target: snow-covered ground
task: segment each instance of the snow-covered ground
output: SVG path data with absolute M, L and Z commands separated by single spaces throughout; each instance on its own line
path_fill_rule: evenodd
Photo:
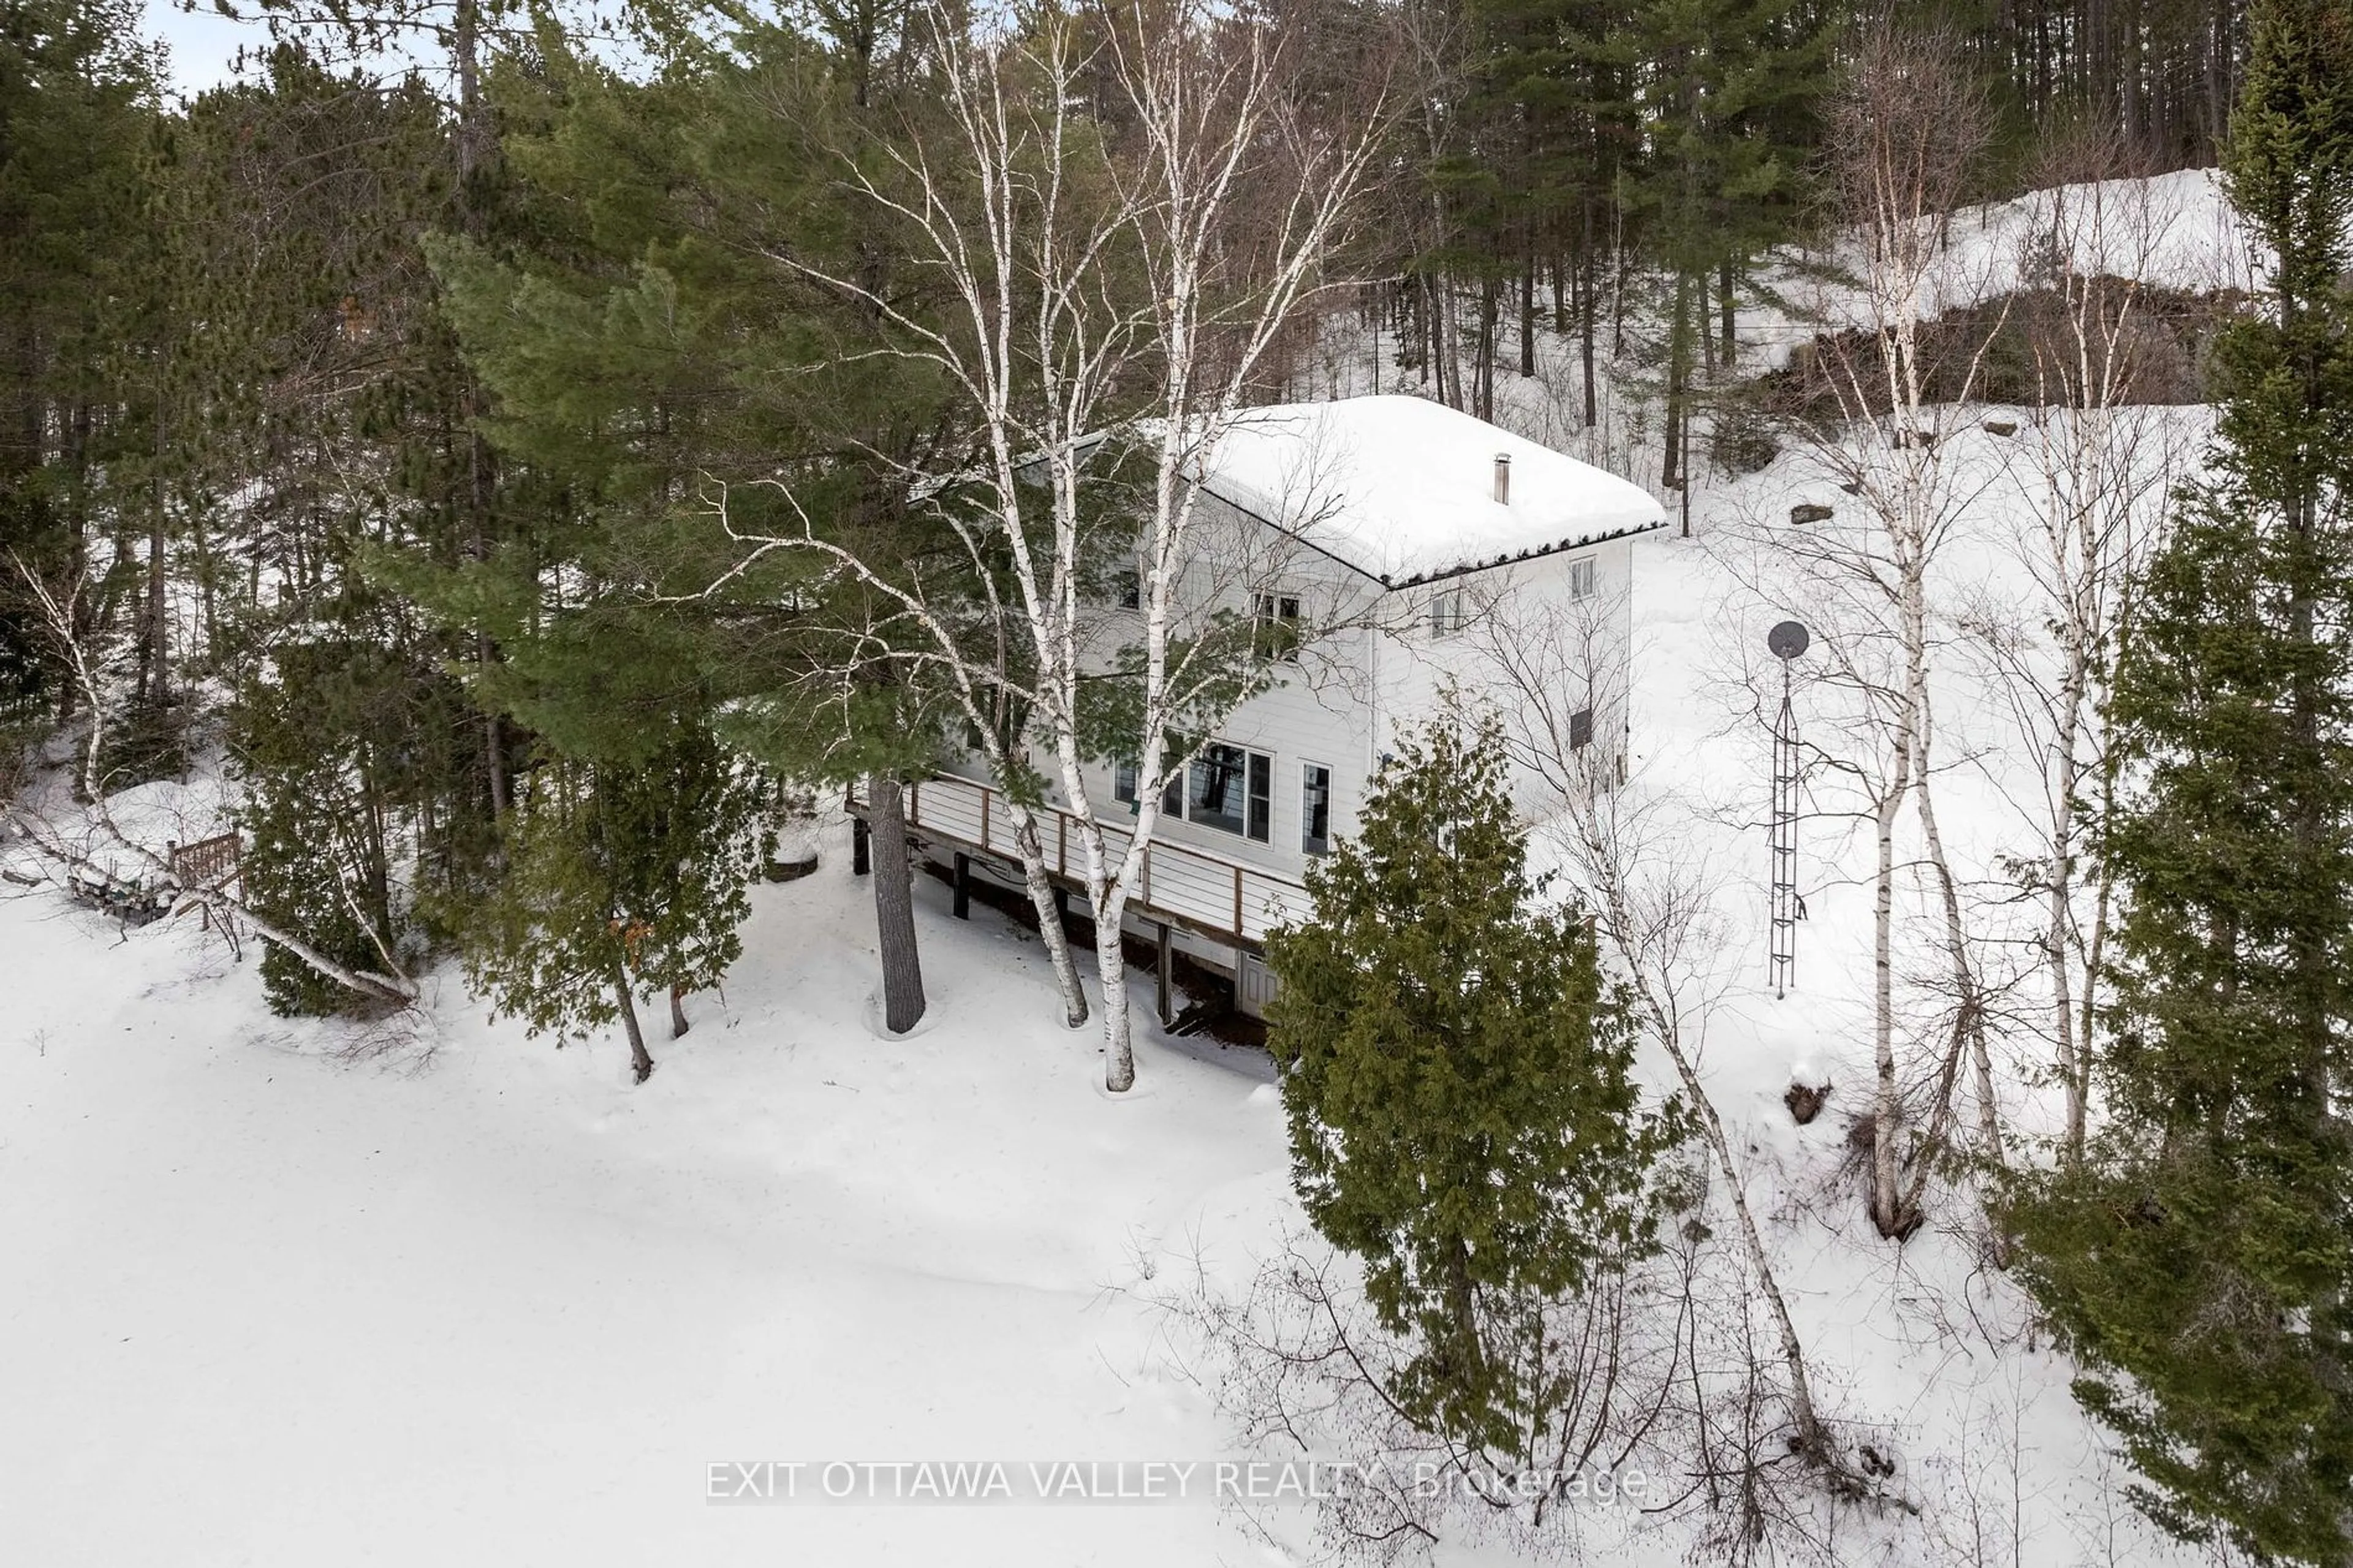
M 128 932 L 42 896 L 0 901 L 6 1005 L 0 1020 L 0 1479 L 11 1562 L 74 1563 L 382 1562 L 1212 1563 L 1281 1561 L 1209 1506 L 712 1507 L 704 1496 L 711 1462 L 758 1458 L 1198 1459 L 1232 1451 L 1216 1414 L 1156 1345 L 1166 1325 L 1134 1298 L 1139 1256 L 1202 1250 L 1230 1279 L 1293 1222 L 1279 1109 L 1262 1057 L 1147 1038 L 1135 1097 L 1104 1098 L 1092 1035 L 1059 1029 L 1038 944 L 985 910 L 959 924 L 936 883 L 919 881 L 931 1019 L 903 1041 L 879 1030 L 870 907 L 837 838 L 816 878 L 758 889 L 744 961 L 641 1089 L 610 1038 L 558 1050 L 484 1018 L 447 971 L 424 1028 L 353 1065 L 350 1028 L 269 1017 L 255 976 L 180 921 Z M 1887 1438 L 1926 1516 L 1898 1534 L 1897 1562 L 1971 1562 L 1949 1542 L 1988 1531 L 2001 1561 L 2051 1564 L 2159 1561 L 2067 1394 L 2065 1364 L 2030 1342 L 2014 1291 L 1979 1263 L 1962 1213 L 1899 1250 L 1871 1238 L 1853 1192 L 1833 1183 L 1851 1103 L 1799 1130 L 1779 1101 L 1794 1073 L 1862 1089 L 1869 889 L 1841 876 L 1841 829 L 1812 825 L 1798 994 L 1768 1000 L 1759 924 L 1705 1047 L 1710 1084 L 1752 1168 L 1783 1277 L 1834 1412 Z M 1763 751 L 1725 700 L 1725 649 L 1777 614 L 1740 595 L 1715 549 L 1735 510 L 1769 509 L 1809 481 L 1787 466 L 1699 500 L 1702 537 L 1645 539 L 1637 562 L 1641 781 L 1710 808 L 1731 908 L 1757 907 Z M 1951 808 L 1977 851 L 2002 829 L 1983 795 Z M 1651 1537 L 1630 1561 L 1680 1562 L 1679 1543 Z
M 1928 318 L 2051 279 L 2051 270 L 2063 258 L 2066 269 L 2081 277 L 2109 277 L 2189 294 L 2242 292 L 2256 288 L 2271 257 L 2254 251 L 2228 199 L 2220 170 L 2189 169 L 2147 178 L 2117 179 L 2053 187 L 1954 212 L 1921 279 L 1921 313 Z M 1863 275 L 1869 268 L 1862 246 L 1850 239 L 1814 264 L 1828 263 L 1833 276 L 1808 279 L 1788 265 L 1767 266 L 1762 279 L 1781 300 L 1748 302 L 1736 319 L 1744 355 L 1778 364 L 1826 324 L 1873 331 L 1880 321 L 1855 287 L 1834 274 Z
M 868 890 L 849 878 L 838 823 L 818 876 L 755 889 L 744 960 L 640 1088 L 612 1037 L 557 1050 L 484 1015 L 446 969 L 422 1023 L 395 1040 L 268 1016 L 251 960 L 237 965 L 183 919 L 129 931 L 42 891 L 0 902 L 0 1561 L 37 1564 L 346 1563 L 1229 1564 L 1287 1562 L 1208 1506 L 711 1506 L 710 1465 L 756 1459 L 1199 1460 L 1233 1453 L 1233 1440 L 1137 1289 L 1144 1260 L 1199 1253 L 1229 1281 L 1294 1225 L 1279 1107 L 1263 1057 L 1145 1036 L 1136 1095 L 1105 1098 L 1093 1034 L 1060 1029 L 1038 945 L 984 910 L 957 923 L 936 883 L 918 881 L 930 1019 L 905 1040 L 881 1034 Z M 1858 1522 L 1837 1561 L 2060 1567 L 2193 1561 L 2150 1536 L 2008 1280 L 1983 1260 L 1966 1192 L 1937 1195 L 1928 1227 L 1900 1249 L 1875 1237 L 1841 1167 L 1869 1073 L 1870 847 L 1827 793 L 1803 830 L 1798 991 L 1776 1002 L 1764 987 L 1765 746 L 1743 681 L 1767 626 L 1791 608 L 1746 584 L 1741 544 L 1801 501 L 1848 502 L 1795 452 L 1761 474 L 1694 487 L 1694 539 L 1655 534 L 1636 545 L 1635 790 L 1675 799 L 1682 852 L 1714 865 L 1730 925 L 1703 1069 L 1745 1166 L 1829 1415 L 1893 1452 L 1914 1519 Z M 1964 876 L 1988 882 L 2023 845 L 2034 765 L 1946 621 L 1939 668 L 1942 813 Z M 1937 570 L 1940 606 L 2020 601 L 2010 540 L 2031 504 L 2031 416 L 2013 437 L 1966 429 L 1953 455 L 1989 474 Z M 1540 377 L 1502 380 L 1514 429 L 1650 483 L 1657 462 L 1634 400 L 1605 394 L 1602 428 L 1578 436 L 1566 348 L 1547 339 Z M 2033 1041 L 2013 1037 L 2000 1063 L 2007 1115 L 2027 1135 L 2051 1124 Z M 2212 189 L 2182 175 L 2181 281 L 2236 243 L 2212 233 Z M 142 833 L 209 812 L 209 796 L 149 789 L 120 814 Z M 1834 1086 L 1825 1114 L 1799 1129 L 1781 1103 L 1793 1077 Z M 1689 1543 L 1651 1533 L 1612 1561 L 1680 1563 Z M 2194 449 L 2207 415 L 2180 409 L 2175 450 Z M 1365 391 L 1363 358 L 1314 392 Z
M 1764 472 L 1732 480 L 1701 475 L 1693 495 L 1694 536 L 1652 535 L 1637 551 L 1636 789 L 1670 799 L 1687 863 L 1705 866 L 1736 944 L 1711 960 L 1723 984 L 1706 1039 L 1705 1078 L 1749 1163 L 1751 1200 L 1772 1217 L 1777 1272 L 1838 1415 L 1901 1455 L 1900 1490 L 1924 1511 L 1887 1540 L 1853 1542 L 1834 1560 L 1915 1563 L 2153 1564 L 2205 1561 L 2148 1530 L 2123 1498 L 2128 1475 L 2072 1400 L 2069 1363 L 2036 1333 L 2021 1292 L 1985 1256 L 1982 1224 L 1966 1189 L 1933 1197 L 1927 1227 L 1900 1248 L 1878 1239 L 1867 1221 L 1846 1135 L 1869 1106 L 1873 922 L 1870 831 L 1831 769 L 1816 769 L 1800 806 L 1799 882 L 1808 910 L 1797 936 L 1797 984 L 1779 1000 L 1766 984 L 1769 714 L 1780 687 L 1764 637 L 1775 621 L 1809 609 L 1760 590 L 1756 561 L 1799 501 L 1859 508 L 1803 450 L 1790 450 Z M 2038 625 L 2017 547 L 2039 495 L 2036 413 L 1984 407 L 1972 416 L 2018 424 L 2011 436 L 1960 425 L 1946 454 L 1969 500 L 1932 577 L 1937 616 L 1938 809 L 1975 929 L 1989 936 L 1989 965 L 2033 963 L 2035 906 L 2018 895 L 2002 858 L 2032 854 L 2041 779 L 2008 694 L 1971 654 L 1958 619 L 2009 609 Z M 2030 1003 L 1994 1043 L 2005 1123 L 2015 1152 L 2031 1160 L 2057 1128 L 2058 1089 L 2049 1086 L 2049 1046 L 2025 1027 Z M 2210 409 L 2148 410 L 2144 458 L 2187 478 L 2211 429 Z M 1847 742 L 1831 726 L 1839 695 L 1809 687 L 1802 659 L 1796 700 L 1799 727 L 1834 758 Z M 1795 1081 L 1832 1086 L 1824 1113 L 1800 1129 L 1781 1099 Z M 1917 933 L 1930 925 L 1926 873 L 1912 874 L 1898 889 Z M 1899 936 L 1899 973 L 1934 972 L 1935 959 Z M 1815 622 L 1815 667 L 1839 628 Z M 1925 1071 L 1923 1056 L 1906 1054 L 1906 1080 Z
M 41 897 L 0 901 L 0 1531 L 10 1563 L 1210 1563 L 1237 1552 L 1213 1509 L 715 1508 L 705 1501 L 708 1463 L 754 1458 L 1192 1458 L 1222 1451 L 1211 1415 L 1152 1370 L 1153 1316 L 1107 1288 L 1134 1279 L 1133 1254 L 1199 1232 L 1236 1247 L 1285 1196 L 1280 1113 L 1262 1058 L 1143 1046 L 1145 1093 L 1107 1101 L 1092 1038 L 1054 1026 L 1039 948 L 988 915 L 959 926 L 935 885 L 923 889 L 932 1019 L 909 1039 L 883 1038 L 875 1019 L 871 908 L 837 852 L 816 878 L 759 891 L 744 963 L 641 1089 L 610 1039 L 559 1050 L 484 1020 L 451 980 L 431 1010 L 428 1062 L 406 1044 L 363 1066 L 335 1059 L 350 1031 L 269 1016 L 255 976 L 178 921 L 130 931 Z

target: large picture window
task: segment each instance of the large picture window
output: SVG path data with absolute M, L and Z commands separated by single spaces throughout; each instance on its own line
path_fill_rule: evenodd
M 1268 755 L 1221 743 L 1211 743 L 1190 765 L 1186 794 L 1186 818 L 1194 823 L 1263 843 L 1270 839 L 1272 762 Z

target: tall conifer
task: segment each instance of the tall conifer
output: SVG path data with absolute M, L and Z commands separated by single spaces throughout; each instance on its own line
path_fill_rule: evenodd
M 2232 324 L 2216 353 L 2224 398 L 2211 480 L 2182 496 L 2172 536 L 2153 564 L 2119 669 L 2114 721 L 2144 780 L 2108 828 L 2107 851 L 2128 900 L 2116 939 L 2115 1004 L 2097 1070 L 2107 1120 L 2080 1167 L 2032 1182 L 2017 1209 L 2026 1281 L 2075 1353 L 2085 1407 L 2122 1435 L 2145 1480 L 2138 1499 L 2156 1521 L 2184 1536 L 2223 1534 L 2262 1557 L 2342 1563 L 2353 1548 L 2353 1138 L 2343 1110 L 2353 1004 L 2353 662 L 2348 662 L 2346 482 L 2353 463 L 2353 317 L 2345 290 L 2353 198 L 2353 9 L 2339 0 L 2270 0 L 2255 11 L 2253 57 L 2232 130 L 2226 174 L 2242 218 L 2276 254 L 2266 308 Z
M 1409 1350 L 1388 1394 L 1419 1424 L 1473 1447 L 1513 1454 L 1573 1395 L 1541 1331 L 1544 1304 L 1573 1297 L 1651 1247 L 1659 1197 L 1652 1169 L 1676 1138 L 1680 1120 L 1644 1104 L 1630 1070 L 1637 1030 L 1625 995 L 1604 975 L 1595 937 L 1574 908 L 1544 907 L 1542 880 L 1526 867 L 1526 838 L 1504 786 L 1501 732 L 1491 721 L 1468 731 L 1444 720 L 1402 745 L 1377 776 L 1358 832 L 1308 872 L 1313 917 L 1270 936 L 1268 960 L 1282 980 L 1270 1045 L 1282 1066 L 1295 1184 L 1310 1219 L 1329 1241 L 1362 1259 L 1370 1305 Z

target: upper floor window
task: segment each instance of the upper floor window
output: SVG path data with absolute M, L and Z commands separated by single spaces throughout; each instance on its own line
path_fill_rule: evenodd
M 1124 572 L 1117 580 L 1117 602 L 1120 608 L 1130 610 L 1140 610 L 1143 597 L 1143 574 L 1141 567 L 1134 567 Z
M 1468 622 L 1468 605 L 1465 589 L 1458 586 L 1440 589 L 1433 593 L 1430 603 L 1430 629 L 1435 636 L 1447 636 L 1461 631 Z
M 1301 600 L 1297 595 L 1261 592 L 1253 596 L 1253 647 L 1260 658 L 1269 659 L 1297 660 L 1300 644 Z
M 1593 597 L 1598 591 L 1598 564 L 1595 557 L 1587 556 L 1571 561 L 1568 564 L 1568 593 L 1572 599 L 1581 600 Z

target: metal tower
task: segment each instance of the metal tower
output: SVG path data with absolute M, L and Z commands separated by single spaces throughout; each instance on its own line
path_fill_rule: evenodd
M 1774 626 L 1767 637 L 1768 649 L 1782 662 L 1783 697 L 1773 726 L 1772 795 L 1770 826 L 1769 980 L 1777 998 L 1784 997 L 1794 982 L 1796 927 L 1806 912 L 1797 890 L 1796 843 L 1800 763 L 1798 734 L 1791 697 L 1791 663 L 1810 647 L 1808 629 L 1794 620 Z

